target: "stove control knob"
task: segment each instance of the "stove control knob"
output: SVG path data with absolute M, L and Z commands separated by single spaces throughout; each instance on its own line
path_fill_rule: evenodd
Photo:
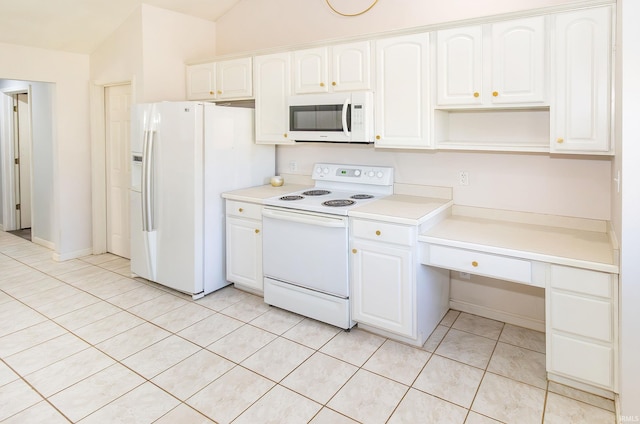
M 357 168 L 354 172 L 354 176 L 359 177 L 360 177 L 361 173 L 362 172 L 358 169 Z
M 329 168 L 327 167 L 326 167 L 323 169 L 323 173 L 326 174 L 330 173 L 329 172 Z
M 317 169 L 316 167 L 316 173 L 319 174 L 323 171 L 322 170 L 319 166 Z
M 374 177 L 375 174 L 374 171 L 369 171 L 368 174 L 369 177 Z
M 382 171 L 378 171 L 376 175 L 378 177 L 376 178 L 381 178 L 383 177 L 383 173 Z

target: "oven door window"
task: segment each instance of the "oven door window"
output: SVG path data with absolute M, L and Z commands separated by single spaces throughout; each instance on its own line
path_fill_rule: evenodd
M 290 106 L 290 131 L 305 131 L 344 132 L 342 117 L 344 104 L 336 104 L 334 105 Z M 347 111 L 346 115 L 347 127 L 346 131 L 351 131 L 351 106 L 347 105 Z

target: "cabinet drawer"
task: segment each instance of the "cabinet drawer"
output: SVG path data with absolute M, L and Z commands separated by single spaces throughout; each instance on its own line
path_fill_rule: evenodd
M 556 372 L 589 383 L 598 385 L 609 389 L 613 389 L 613 348 L 609 346 L 592 343 L 557 334 L 551 334 L 551 348 L 548 372 Z
M 499 279 L 514 281 L 527 284 L 532 284 L 532 266 L 530 261 L 462 249 L 436 245 L 429 245 L 426 257 L 427 264 L 448 269 L 467 272 L 473 274 L 482 275 Z
M 403 245 L 409 246 L 413 245 L 415 241 L 416 227 L 399 225 L 375 221 L 357 220 L 352 220 L 352 233 L 353 237 Z
M 550 287 L 573 291 L 575 292 L 608 298 L 612 298 L 612 281 L 611 274 L 557 265 L 551 265 L 550 272 Z
M 251 203 L 241 202 L 230 200 L 226 200 L 226 215 L 231 216 L 242 217 L 251 219 L 262 220 L 261 212 L 262 210 L 262 205 L 258 204 Z
M 611 343 L 613 335 L 613 319 L 612 306 L 611 302 L 597 299 L 585 298 L 568 293 L 558 292 L 551 290 L 550 297 L 552 318 L 551 323 L 552 329 L 559 330 L 600 340 Z

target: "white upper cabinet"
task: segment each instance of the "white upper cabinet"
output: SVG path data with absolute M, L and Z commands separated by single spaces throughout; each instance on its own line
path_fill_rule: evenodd
M 255 57 L 255 120 L 256 142 L 266 144 L 289 144 L 295 142 L 288 138 L 288 128 L 289 118 L 287 104 L 287 99 L 291 92 L 291 53 L 279 53 Z
M 253 96 L 252 57 L 188 66 L 186 71 L 187 87 L 187 100 L 230 100 L 251 98 Z
M 544 106 L 546 99 L 545 75 L 546 71 L 545 40 L 545 16 L 482 25 L 437 31 L 437 106 L 493 107 L 529 105 Z
M 555 18 L 555 37 L 552 44 L 555 48 L 554 58 L 555 98 L 551 112 L 551 151 L 558 153 L 606 153 L 610 151 L 611 34 L 611 7 L 602 7 L 580 11 L 557 14 Z
M 299 94 L 367 90 L 371 88 L 371 49 L 369 41 L 294 51 L 294 93 Z
M 375 119 L 376 147 L 395 148 L 433 148 L 430 138 L 429 113 L 429 100 L 428 91 L 430 74 L 429 69 L 429 34 L 423 33 L 378 40 L 375 45 L 376 65 Z

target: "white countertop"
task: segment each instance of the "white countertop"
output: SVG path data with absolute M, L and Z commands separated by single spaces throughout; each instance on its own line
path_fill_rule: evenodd
M 306 185 L 290 184 L 285 183 L 283 186 L 275 187 L 268 185 L 258 186 L 242 189 L 222 193 L 222 197 L 226 199 L 262 204 L 264 200 L 279 195 L 285 195 L 292 192 L 301 190 L 310 186 Z
M 352 217 L 372 219 L 410 225 L 418 225 L 428 219 L 435 214 L 453 205 L 452 200 L 399 194 L 395 194 L 349 210 L 348 215 Z
M 462 216 L 452 215 L 419 236 L 419 241 L 435 244 L 464 248 L 540 261 L 615 273 L 619 272 L 614 246 L 609 234 L 603 231 L 593 231 L 577 228 L 570 228 L 490 219 L 482 217 Z

